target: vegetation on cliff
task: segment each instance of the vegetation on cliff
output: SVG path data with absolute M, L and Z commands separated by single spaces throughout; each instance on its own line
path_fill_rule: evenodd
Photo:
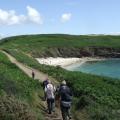
M 39 105 L 40 98 L 39 98 L 41 87 L 40 83 L 30 78 L 26 75 L 13 64 L 9 61 L 7 57 L 1 52 L 0 53 L 0 119 L 5 120 L 28 120 L 26 119 L 33 120 L 42 120 L 42 117 L 40 109 L 37 108 L 37 105 Z
M 86 74 L 79 72 L 71 72 L 63 69 L 59 67 L 55 67 L 44 65 L 39 64 L 34 58 L 35 57 L 50 57 L 48 56 L 57 57 L 72 57 L 93 56 L 115 57 L 120 57 L 120 36 L 82 36 L 62 35 L 31 35 L 27 36 L 21 36 L 6 38 L 1 42 L 0 47 L 0 48 L 5 50 L 15 57 L 17 60 L 27 65 L 37 69 L 45 73 L 46 73 L 60 81 L 64 79 L 66 80 L 73 91 L 74 95 L 74 107 L 73 111 L 75 115 L 76 119 L 80 119 L 79 115 L 82 113 L 84 119 L 99 120 L 119 120 L 120 116 L 119 112 L 120 108 L 120 81 L 115 79 L 87 74 Z M 33 91 L 34 85 L 34 83 L 33 86 L 30 86 Z M 24 94 L 25 98 L 29 98 Z M 22 93 L 26 93 L 24 90 Z
M 52 34 L 50 35 L 28 35 L 12 37 L 3 39 L 1 43 L 1 47 L 5 49 L 15 49 L 23 51 L 35 57 L 45 57 L 49 56 L 58 57 L 56 56 L 63 57 L 72 57 L 91 56 L 97 56 L 116 57 L 120 57 L 120 36 L 109 36 L 111 35 L 103 36 L 87 36 L 82 35 L 78 36 L 72 35 L 62 35 Z
M 83 113 L 84 118 L 86 115 L 86 113 L 88 117 L 85 119 L 98 120 L 118 120 L 120 116 L 119 117 L 120 101 L 120 82 L 119 80 L 110 78 L 97 76 L 88 74 L 86 74 L 79 72 L 73 72 L 65 70 L 59 67 L 53 67 L 39 64 L 34 58 L 30 57 L 27 55 L 25 53 L 13 50 L 10 50 L 6 52 L 9 52 L 12 56 L 16 57 L 17 60 L 27 65 L 37 69 L 44 72 L 60 81 L 64 79 L 67 81 L 73 92 L 75 98 L 74 101 L 74 113 L 77 120 L 81 119 L 80 115 L 79 117 L 79 112 L 84 111 L 86 111 L 87 112 Z

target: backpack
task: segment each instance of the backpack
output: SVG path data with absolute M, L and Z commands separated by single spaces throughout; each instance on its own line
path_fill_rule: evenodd
M 70 94 L 66 93 L 66 100 L 68 101 L 72 101 L 72 96 Z
M 61 88 L 60 92 L 62 100 L 68 102 L 72 101 L 72 94 L 70 90 L 67 86 L 61 86 Z
M 52 84 L 48 84 L 45 88 L 46 94 L 47 99 L 54 99 L 55 97 L 54 93 L 55 91 L 54 86 Z

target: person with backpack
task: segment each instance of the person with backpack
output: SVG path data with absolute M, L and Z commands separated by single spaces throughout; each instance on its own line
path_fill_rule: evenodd
M 66 85 L 66 81 L 63 81 L 61 85 L 59 90 L 60 102 L 61 111 L 63 120 L 67 120 L 67 118 L 71 119 L 70 112 L 71 105 L 72 101 L 72 91 L 71 93 L 70 88 Z
M 49 79 L 48 81 L 48 77 L 47 76 L 43 82 L 43 86 L 44 94 L 44 100 L 46 100 L 46 94 L 45 89 L 47 86 Z
M 56 92 L 55 86 L 50 82 L 52 81 L 48 81 L 48 83 L 46 87 L 45 88 L 46 96 L 48 108 L 48 113 L 51 114 L 54 110 L 54 108 L 55 104 L 54 106 L 55 100 L 55 90 Z

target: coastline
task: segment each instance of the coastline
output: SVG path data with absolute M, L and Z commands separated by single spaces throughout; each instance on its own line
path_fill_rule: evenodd
M 41 64 L 43 64 L 53 66 L 59 66 L 63 68 L 65 68 L 71 65 L 78 63 L 82 65 L 83 64 L 86 62 L 91 61 L 99 61 L 106 60 L 106 58 L 95 57 L 95 58 L 90 57 L 76 58 L 64 58 L 58 57 L 56 58 L 50 57 L 48 58 L 36 58 L 37 61 Z

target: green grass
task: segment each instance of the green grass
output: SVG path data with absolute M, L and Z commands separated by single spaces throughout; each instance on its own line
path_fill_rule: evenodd
M 40 109 L 37 108 L 37 105 L 39 105 L 40 99 L 39 97 L 41 92 L 42 88 L 39 82 L 34 80 L 30 78 L 26 75 L 13 64 L 12 64 L 4 54 L 0 52 L 0 97 L 0 118 L 2 118 L 2 120 L 13 120 L 17 119 L 21 120 L 25 119 L 36 120 L 42 120 L 42 117 Z M 37 112 L 38 111 L 40 112 Z
M 120 116 L 119 112 L 120 108 L 120 80 L 92 75 L 79 72 L 73 72 L 67 71 L 59 67 L 51 67 L 46 65 L 42 65 L 37 62 L 33 57 L 44 57 L 51 56 L 55 57 L 59 56 L 66 57 L 70 57 L 71 55 L 75 57 L 77 56 L 76 53 L 80 57 L 78 53 L 82 51 L 83 53 L 87 51 L 93 51 L 98 52 L 99 55 L 113 52 L 120 52 L 120 36 L 112 36 L 108 35 L 104 36 L 105 35 L 99 36 L 88 36 L 83 35 L 79 36 L 71 35 L 53 34 L 55 35 L 28 35 L 12 37 L 3 39 L 0 43 L 0 49 L 3 49 L 7 51 L 19 61 L 29 66 L 37 69 L 55 78 L 59 81 L 65 79 L 72 90 L 74 94 L 74 107 L 73 112 L 75 116 L 78 120 L 84 115 L 83 119 L 92 120 L 119 120 Z M 10 63 L 4 62 L 3 68 L 1 67 L 2 75 L 5 75 L 1 78 L 10 78 L 10 84 L 7 80 L 4 84 L 3 80 L 0 85 L 3 90 L 9 94 L 14 94 L 14 96 L 19 97 L 24 96 L 25 101 L 30 104 L 31 104 L 33 100 L 35 91 L 39 91 L 39 86 L 30 79 L 25 78 L 24 80 L 21 72 L 17 73 L 17 68 L 13 64 L 9 66 Z M 9 87 L 4 87 L 10 85 L 11 90 L 9 92 Z M 19 74 L 22 76 L 19 79 Z M 5 65 L 10 67 L 6 68 Z M 14 80 L 17 76 L 18 79 Z M 86 115 L 89 118 L 85 118 Z M 9 71 L 10 74 L 8 74 L 8 69 Z M 5 59 L 3 58 L 2 62 Z M 104 49 L 108 49 L 107 51 Z M 2 69 L 4 69 L 4 73 L 3 71 Z M 27 83 L 26 80 L 27 79 Z
M 50 56 L 51 54 L 55 56 L 57 56 L 60 48 L 65 49 L 65 51 L 64 52 L 69 49 L 73 50 L 75 48 L 76 50 L 76 48 L 99 47 L 104 47 L 118 49 L 120 48 L 120 36 L 108 36 L 110 35 L 104 36 L 88 36 L 80 35 L 82 36 L 68 35 L 58 35 L 53 34 L 49 35 L 28 35 L 12 37 L 3 39 L 3 40 L 0 47 L 6 49 L 4 48 L 11 49 L 15 49 L 23 51 L 28 53 L 36 57 L 42 56 L 42 55 L 46 56 L 48 55 Z
M 118 112 L 120 108 L 120 80 L 104 77 L 97 76 L 88 74 L 86 74 L 79 72 L 73 72 L 67 71 L 61 68 L 57 67 L 52 67 L 45 65 L 41 65 L 33 58 L 28 56 L 21 52 L 13 50 L 7 51 L 12 55 L 19 61 L 27 65 L 37 69 L 46 73 L 60 81 L 64 79 L 67 81 L 72 90 L 74 94 L 75 99 L 74 102 L 74 112 L 78 112 L 80 110 L 85 109 L 86 112 L 87 110 L 87 115 L 91 117 L 88 119 L 95 120 L 118 120 L 119 118 L 120 117 Z

